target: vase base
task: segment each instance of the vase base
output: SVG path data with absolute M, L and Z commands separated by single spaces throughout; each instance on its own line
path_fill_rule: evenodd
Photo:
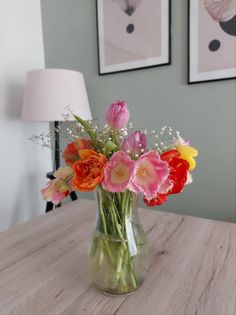
M 99 292 L 106 296 L 113 297 L 119 297 L 132 295 L 136 292 L 138 288 L 132 291 L 124 292 L 112 292 L 109 290 L 102 289 L 96 286 L 93 287 Z

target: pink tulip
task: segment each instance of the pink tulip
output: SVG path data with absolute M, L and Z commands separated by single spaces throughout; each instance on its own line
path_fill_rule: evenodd
M 43 189 L 41 191 L 42 196 L 44 200 L 49 201 L 50 201 L 55 204 L 58 204 L 64 200 L 69 194 L 72 190 L 71 184 L 71 180 L 73 173 L 73 172 L 72 168 L 68 166 L 63 166 L 65 167 L 61 167 L 56 171 L 55 171 L 53 175 L 56 178 L 48 182 L 47 186 Z
M 65 166 L 61 167 L 58 167 L 60 168 L 56 170 L 53 175 L 54 175 L 55 178 L 58 178 L 64 180 L 69 177 L 69 176 L 73 174 L 73 169 L 69 166 Z
M 127 104 L 123 101 L 116 101 L 109 105 L 109 106 L 106 112 L 106 120 L 108 124 L 109 125 L 115 129 L 120 129 L 125 127 L 128 122 L 129 118 L 129 112 L 127 108 Z
M 173 181 L 168 178 L 164 181 L 164 182 L 160 187 L 158 193 L 161 194 L 168 194 L 168 193 L 173 187 L 174 186 Z
M 55 204 L 59 204 L 61 202 L 68 196 L 70 192 L 69 187 L 65 182 L 59 179 L 54 179 L 50 181 L 45 188 L 41 190 L 42 198 L 47 201 L 50 201 Z
M 132 173 L 134 169 L 135 163 L 127 154 L 122 151 L 117 151 L 119 152 L 114 153 L 111 158 L 107 163 L 104 170 L 104 180 L 102 184 L 103 188 L 108 191 L 111 192 L 124 192 L 127 188 L 129 184 Z
M 121 150 L 127 153 L 128 154 L 133 155 L 142 153 L 146 152 L 147 143 L 147 139 L 145 135 L 140 131 L 135 131 L 132 133 L 126 138 L 121 142 Z
M 155 198 L 160 189 L 164 186 L 161 186 L 165 183 L 169 174 L 169 168 L 167 163 L 161 160 L 159 154 L 155 151 L 151 150 L 144 154 L 137 160 L 135 164 L 135 168 L 132 175 L 129 187 L 130 190 L 136 193 L 140 193 L 144 194 L 146 198 L 150 199 Z

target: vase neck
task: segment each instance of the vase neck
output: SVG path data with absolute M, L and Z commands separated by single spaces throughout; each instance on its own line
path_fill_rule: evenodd
M 137 211 L 138 201 L 138 195 L 128 190 L 124 192 L 120 193 L 113 193 L 106 191 L 101 187 L 99 187 L 96 192 L 96 197 L 98 209 L 97 216 L 97 229 L 101 232 L 108 235 L 121 235 L 126 229 L 128 225 L 130 229 L 129 221 L 134 223 L 139 224 L 139 220 Z

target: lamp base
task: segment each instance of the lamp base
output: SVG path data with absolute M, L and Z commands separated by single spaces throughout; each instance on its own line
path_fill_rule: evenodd
M 46 213 L 53 210 L 55 208 L 57 208 L 61 206 L 61 203 L 57 204 L 58 205 L 55 205 L 50 201 L 49 200 L 46 204 L 46 209 L 45 211 Z M 73 191 L 70 193 L 70 197 L 72 201 L 74 201 L 78 199 L 77 195 L 75 191 Z M 50 179 L 51 180 L 55 179 L 54 175 L 52 174 L 55 172 L 49 172 L 46 174 L 46 178 Z

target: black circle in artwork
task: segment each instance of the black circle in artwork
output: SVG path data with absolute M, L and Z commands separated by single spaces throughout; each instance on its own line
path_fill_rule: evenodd
M 209 47 L 208 45 L 210 51 L 214 52 L 218 50 L 220 48 L 221 44 L 219 40 L 215 39 L 213 40 L 209 43 Z
M 127 33 L 130 33 L 128 34 L 133 33 L 134 29 L 135 28 L 133 24 L 129 24 L 126 29 L 127 31 Z
M 223 22 L 219 22 L 219 24 L 224 32 L 228 34 L 229 35 L 236 36 L 236 14 L 234 17 L 227 21 Z

